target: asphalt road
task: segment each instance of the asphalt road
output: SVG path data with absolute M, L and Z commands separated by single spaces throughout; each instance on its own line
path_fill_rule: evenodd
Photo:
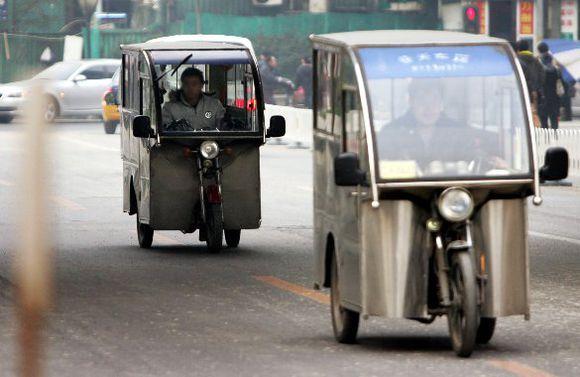
M 578 188 L 545 188 L 545 204 L 539 208 L 530 207 L 530 236 L 532 296 L 532 318 L 528 323 L 522 317 L 501 319 L 492 344 L 479 348 L 470 359 L 457 359 L 450 349 L 446 321 L 441 319 L 428 326 L 405 320 L 372 319 L 362 322 L 358 344 L 349 346 L 334 342 L 325 295 L 312 296 L 312 226 L 311 151 L 270 144 L 262 149 L 263 226 L 260 230 L 243 232 L 239 249 L 227 249 L 217 255 L 209 254 L 195 236 L 172 232 L 157 232 L 153 250 L 138 249 L 133 218 L 122 213 L 122 175 L 118 135 L 105 135 L 99 123 L 68 123 L 54 125 L 51 137 L 48 169 L 52 175 L 50 201 L 55 249 L 56 300 L 45 331 L 46 349 L 44 368 L 49 376 L 359 376 L 579 376 L 580 370 L 580 192 Z M 17 361 L 12 262 L 19 236 L 15 226 L 19 205 L 16 199 L 18 177 L 26 142 L 18 135 L 19 125 L 0 126 L 0 375 L 14 375 Z

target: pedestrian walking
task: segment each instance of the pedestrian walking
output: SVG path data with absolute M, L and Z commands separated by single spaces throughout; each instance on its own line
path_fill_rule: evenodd
M 313 69 L 312 65 L 311 58 L 306 56 L 301 59 L 301 63 L 297 69 L 295 79 L 295 84 L 297 88 L 297 91 L 301 90 L 304 98 L 303 101 L 305 108 L 312 108 L 312 75 Z
M 547 42 L 542 42 L 538 44 L 537 48 L 540 55 L 540 61 L 543 56 L 550 55 L 552 56 L 554 65 L 559 69 L 561 76 L 561 81 L 564 89 L 563 93 L 560 97 L 560 104 L 563 110 L 561 120 L 569 121 L 572 120 L 572 116 L 571 103 L 572 99 L 576 94 L 576 90 L 575 85 L 576 81 L 566 68 L 557 61 L 551 52 Z
M 542 90 L 544 82 L 544 70 L 541 63 L 539 61 L 530 50 L 530 43 L 526 40 L 519 40 L 515 45 L 518 56 L 518 59 L 522 68 L 526 81 L 534 119 L 535 126 L 539 126 L 538 111 L 539 106 L 542 96 Z
M 278 61 L 276 57 L 272 55 L 267 58 L 266 63 L 260 68 L 263 85 L 264 97 L 265 103 L 275 104 L 274 95 L 275 90 L 281 87 L 288 91 L 294 91 L 294 83 L 289 79 L 282 76 L 278 73 Z
M 558 129 L 560 102 L 560 98 L 564 93 L 564 89 L 559 68 L 555 65 L 553 57 L 551 54 L 544 54 L 539 58 L 544 70 L 544 82 L 542 91 L 543 95 L 539 105 L 538 111 L 542 128 L 547 128 Z

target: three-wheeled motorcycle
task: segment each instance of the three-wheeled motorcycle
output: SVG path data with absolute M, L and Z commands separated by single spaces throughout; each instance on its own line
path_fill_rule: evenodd
M 187 234 L 198 230 L 200 241 L 205 241 L 212 252 L 222 249 L 223 237 L 230 248 L 238 246 L 242 229 L 257 229 L 261 224 L 260 159 L 259 149 L 269 137 L 283 136 L 285 132 L 285 119 L 279 116 L 272 117 L 267 131 L 264 125 L 264 106 L 261 82 L 254 51 L 249 40 L 236 37 L 201 35 L 189 36 L 185 35 L 154 39 L 145 43 L 122 46 L 121 99 L 121 134 L 123 169 L 123 210 L 137 217 L 137 232 L 140 248 L 150 248 L 155 230 L 179 230 Z M 203 105 L 190 105 L 184 102 L 181 77 L 184 71 L 193 68 L 203 74 Z M 205 122 L 219 116 L 214 122 Z
M 569 157 L 563 148 L 547 150 L 544 166 L 538 169 L 532 119 L 525 79 L 515 54 L 506 41 L 484 36 L 438 31 L 366 31 L 312 36 L 314 69 L 314 217 L 316 288 L 329 287 L 331 291 L 331 312 L 334 334 L 339 342 L 355 342 L 360 317 L 408 318 L 428 324 L 444 314 L 447 318 L 452 346 L 457 355 L 467 358 L 477 344 L 487 343 L 493 337 L 497 317 L 521 315 L 529 319 L 529 264 L 527 236 L 527 205 L 529 196 L 535 205 L 541 204 L 540 181 L 566 178 Z

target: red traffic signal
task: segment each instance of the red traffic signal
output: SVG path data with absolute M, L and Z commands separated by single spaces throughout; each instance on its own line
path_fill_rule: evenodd
M 475 20 L 477 16 L 477 10 L 473 7 L 467 7 L 465 11 L 465 14 L 468 21 L 475 21 Z
M 466 6 L 464 9 L 464 30 L 469 33 L 475 33 L 475 34 L 479 33 L 480 25 L 480 19 L 479 8 L 476 6 Z

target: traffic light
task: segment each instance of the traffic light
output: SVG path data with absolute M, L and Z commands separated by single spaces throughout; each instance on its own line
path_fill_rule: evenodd
M 464 31 L 470 33 L 479 34 L 480 28 L 480 17 L 479 8 L 476 6 L 465 6 L 464 9 L 463 15 L 464 27 Z

